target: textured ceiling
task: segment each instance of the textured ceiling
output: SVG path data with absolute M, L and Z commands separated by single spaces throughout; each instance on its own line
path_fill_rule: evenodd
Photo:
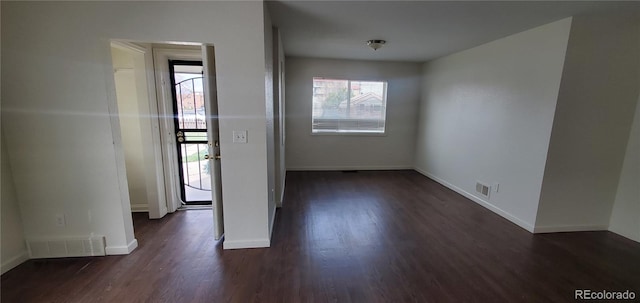
M 467 49 L 503 37 L 574 15 L 597 13 L 614 13 L 639 12 L 640 2 L 614 2 L 610 1 L 590 2 L 578 1 L 556 2 L 505 1 L 499 2 L 468 1 L 303 1 L 269 1 L 267 5 L 274 25 L 280 28 L 286 55 L 293 56 L 371 60 L 416 61 L 426 61 L 458 51 Z M 365 42 L 370 39 L 387 39 L 387 44 L 377 52 L 367 47 Z

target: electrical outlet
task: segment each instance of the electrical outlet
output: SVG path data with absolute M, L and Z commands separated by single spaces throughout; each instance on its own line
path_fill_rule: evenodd
M 247 131 L 245 130 L 241 131 L 233 131 L 233 143 L 247 143 Z
M 496 182 L 497 183 L 493 183 L 491 187 L 493 191 L 497 193 L 499 192 L 499 188 L 500 184 Z
M 65 227 L 66 225 L 65 217 L 64 214 L 56 214 L 55 218 L 56 220 L 56 226 L 61 227 Z

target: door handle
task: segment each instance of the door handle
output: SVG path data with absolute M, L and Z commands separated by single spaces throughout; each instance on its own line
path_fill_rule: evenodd
M 214 157 L 214 159 L 219 160 L 221 159 L 221 156 L 219 154 L 215 154 L 217 155 L 214 155 L 213 159 Z M 208 155 L 204 155 L 204 159 L 210 159 L 213 157 L 211 157 Z

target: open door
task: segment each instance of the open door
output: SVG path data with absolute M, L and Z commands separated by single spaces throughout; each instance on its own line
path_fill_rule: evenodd
M 224 233 L 223 226 L 222 194 L 221 173 L 221 162 L 219 138 L 218 104 L 217 100 L 214 47 L 206 44 L 202 46 L 202 52 L 204 80 L 204 88 L 205 108 L 208 115 L 206 118 L 208 126 L 207 133 L 209 152 L 208 159 L 211 178 L 211 193 L 214 224 L 214 235 L 216 240 L 220 239 Z

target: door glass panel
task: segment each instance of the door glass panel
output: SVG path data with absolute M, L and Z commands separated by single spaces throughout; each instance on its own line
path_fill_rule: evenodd
M 205 132 L 191 132 L 185 131 L 184 133 L 186 142 L 195 141 L 207 141 L 207 133 Z
M 207 127 L 203 81 L 203 72 L 202 61 L 170 61 L 171 78 L 173 87 L 174 105 L 174 119 L 176 131 L 176 142 L 178 147 L 181 197 L 182 201 L 187 204 L 211 204 L 211 186 L 209 151 L 207 139 Z
M 211 200 L 211 190 L 210 171 L 209 160 L 205 159 L 205 155 L 208 155 L 208 147 L 206 143 L 204 144 L 181 144 L 180 156 L 182 161 L 182 171 L 184 186 L 185 197 L 185 202 L 196 201 L 207 201 Z
M 202 66 L 180 65 L 174 65 L 174 72 L 176 100 L 176 104 L 178 123 L 179 129 L 201 129 L 206 130 L 206 118 L 204 100 L 203 80 L 202 71 Z

